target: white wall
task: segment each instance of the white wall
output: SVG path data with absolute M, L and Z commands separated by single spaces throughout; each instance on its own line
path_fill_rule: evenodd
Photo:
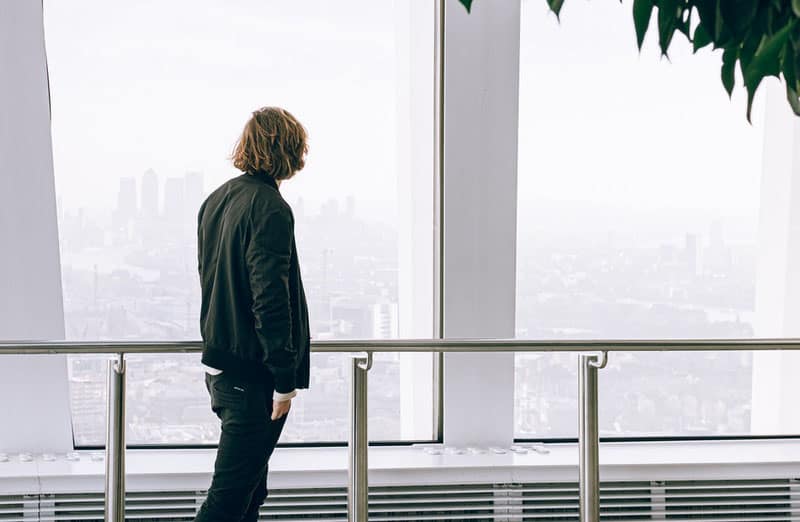
M 0 4 L 0 340 L 36 340 L 65 338 L 50 126 L 49 95 L 45 54 L 41 2 L 28 0 L 3 0 Z M 66 360 L 63 356 L 22 357 L 1 355 L 0 363 L 0 451 L 65 451 L 72 448 Z

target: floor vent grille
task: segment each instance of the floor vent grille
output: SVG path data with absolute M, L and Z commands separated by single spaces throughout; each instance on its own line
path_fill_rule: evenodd
M 800 480 L 780 480 L 678 481 L 610 482 L 601 484 L 601 519 L 610 522 L 651 522 L 655 520 L 678 522 L 712 521 L 717 522 L 800 522 Z M 469 485 L 428 485 L 370 488 L 370 522 L 432 521 L 551 522 L 578 522 L 578 488 L 575 482 L 558 483 L 487 484 Z M 88 493 L 12 496 L 0 496 L 0 522 L 103 522 L 103 496 L 101 492 Z M 340 488 L 271 490 L 268 502 L 261 508 L 261 521 L 346 522 L 346 489 Z M 205 496 L 205 491 L 181 491 L 177 492 L 130 492 L 126 498 L 126 519 L 132 521 L 168 522 L 191 521 Z
M 0 522 L 25 522 L 35 520 L 39 512 L 39 500 L 37 495 L 20 495 L 18 496 L 0 496 Z
M 658 506 L 659 512 L 663 514 L 663 519 L 678 522 L 700 520 L 711 520 L 719 522 L 785 521 L 792 520 L 800 520 L 800 484 L 795 480 L 763 480 L 759 481 L 672 481 L 664 484 L 667 495 L 664 503 Z

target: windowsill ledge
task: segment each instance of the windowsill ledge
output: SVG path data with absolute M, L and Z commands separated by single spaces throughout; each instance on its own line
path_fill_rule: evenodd
M 720 441 L 605 443 L 601 445 L 601 478 L 606 481 L 751 479 L 800 477 L 800 440 L 756 440 L 750 441 Z M 376 486 L 427 484 L 539 482 L 577 481 L 577 444 L 549 444 L 547 455 L 531 451 L 525 454 L 430 454 L 423 450 L 427 445 L 404 447 L 373 447 L 369 452 L 370 484 Z M 46 461 L 39 457 L 30 462 L 21 462 L 15 455 L 7 462 L 0 462 L 0 494 L 60 493 L 102 491 L 105 461 L 91 459 L 92 452 L 80 452 L 80 461 L 69 461 L 62 457 L 54 461 Z M 126 488 L 131 491 L 205 490 L 209 484 L 215 456 L 215 449 L 128 450 Z M 347 448 L 279 448 L 270 461 L 270 488 L 345 487 L 347 480 Z

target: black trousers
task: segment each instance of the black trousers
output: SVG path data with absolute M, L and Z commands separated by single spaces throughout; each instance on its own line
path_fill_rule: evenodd
M 206 499 L 195 518 L 195 522 L 255 522 L 258 518 L 259 508 L 267 497 L 267 483 L 268 461 L 277 443 L 286 420 L 286 415 L 275 421 L 271 420 L 274 386 L 272 380 L 253 381 L 224 372 L 218 375 L 206 374 L 205 380 L 211 399 L 212 409 L 221 420 L 221 433 L 212 482 Z

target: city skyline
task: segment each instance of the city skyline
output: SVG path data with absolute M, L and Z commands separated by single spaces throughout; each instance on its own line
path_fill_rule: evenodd
M 611 235 L 590 244 L 521 246 L 518 263 L 517 337 L 542 339 L 674 336 L 677 330 L 690 337 L 752 337 L 754 261 L 754 245 L 729 245 L 722 219 L 709 221 L 704 233 L 684 232 L 681 240 L 658 239 L 653 246 L 623 247 Z M 203 176 L 195 171 L 162 180 L 150 169 L 138 178 L 121 178 L 113 211 L 105 216 L 117 226 L 83 219 L 83 226 L 106 232 L 99 238 L 79 226 L 81 211 L 62 207 L 60 214 L 67 330 L 69 339 L 198 339 L 199 289 L 194 261 L 194 212 L 189 211 L 206 195 L 196 190 Z M 349 230 L 370 228 L 355 212 L 359 200 L 351 196 L 343 206 L 329 201 L 311 214 L 302 200 L 294 202 L 302 270 L 309 293 L 313 336 L 318 339 L 356 339 L 398 337 L 398 315 L 396 231 L 391 226 L 364 242 Z M 217 436 L 216 421 L 206 408 L 197 356 L 136 357 L 131 360 L 131 440 L 147 443 L 213 442 Z M 603 433 L 630 435 L 681 432 L 708 433 L 742 432 L 748 430 L 747 386 L 736 387 L 742 391 L 714 406 L 681 383 L 694 365 L 673 364 L 676 392 L 659 399 L 656 390 L 640 391 L 637 408 L 652 409 L 656 400 L 677 402 L 693 415 L 682 415 L 679 407 L 660 429 L 652 416 L 641 417 L 623 409 L 604 414 Z M 574 432 L 573 365 L 570 357 L 517 356 L 517 436 L 569 436 Z M 333 433 L 346 437 L 346 401 L 329 397 L 346 397 L 347 369 L 338 357 L 314 355 L 312 390 L 298 400 L 297 423 L 288 428 L 286 441 L 329 440 Z M 104 408 L 101 360 L 75 356 L 70 366 L 76 439 L 82 445 L 102 442 Z M 375 438 L 399 438 L 398 369 L 396 353 L 379 357 L 371 400 Z M 659 367 L 636 357 L 625 357 L 610 365 L 616 374 L 630 372 L 643 383 Z M 749 362 L 720 355 L 717 366 L 725 379 L 749 380 Z M 80 263 L 83 251 L 99 251 L 111 262 L 126 261 L 105 272 Z M 153 408 L 152 403 L 166 394 L 172 398 L 169 408 Z M 615 290 L 614 274 L 627 280 L 622 296 Z M 627 392 L 611 387 L 603 396 L 624 398 Z M 378 236 L 384 241 L 384 249 L 375 249 Z M 634 417 L 651 423 L 628 424 Z M 162 191 L 164 204 L 155 204 Z M 348 232 L 332 235 L 337 228 Z
M 72 340 L 109 339 L 165 340 L 199 339 L 199 283 L 197 279 L 195 234 L 196 210 L 206 194 L 199 190 L 203 175 L 195 171 L 162 180 L 150 169 L 139 178 L 120 178 L 114 210 L 89 217 L 85 209 L 75 210 L 62 206 L 59 214 L 67 337 Z M 396 237 L 379 224 L 368 225 L 355 216 L 355 198 L 348 198 L 342 206 L 331 200 L 310 214 L 302 201 L 294 201 L 298 243 L 309 301 L 312 334 L 316 339 L 397 337 L 398 329 L 396 266 Z M 208 407 L 198 356 L 129 357 L 129 437 L 139 443 L 172 442 L 213 442 L 218 436 L 218 423 Z M 315 353 L 312 358 L 312 386 L 293 407 L 293 422 L 287 425 L 283 440 L 339 440 L 346 436 L 347 389 L 348 369 L 343 358 Z M 70 377 L 75 438 L 78 446 L 102 443 L 105 410 L 103 357 L 70 357 Z M 398 360 L 395 353 L 378 356 L 374 370 L 378 380 L 370 412 L 378 421 L 372 431 L 377 438 L 394 439 L 399 431 Z M 322 241 L 336 230 L 362 230 L 357 236 L 343 235 L 335 244 Z M 170 396 L 170 405 L 155 399 Z M 163 190 L 162 205 L 156 202 Z

